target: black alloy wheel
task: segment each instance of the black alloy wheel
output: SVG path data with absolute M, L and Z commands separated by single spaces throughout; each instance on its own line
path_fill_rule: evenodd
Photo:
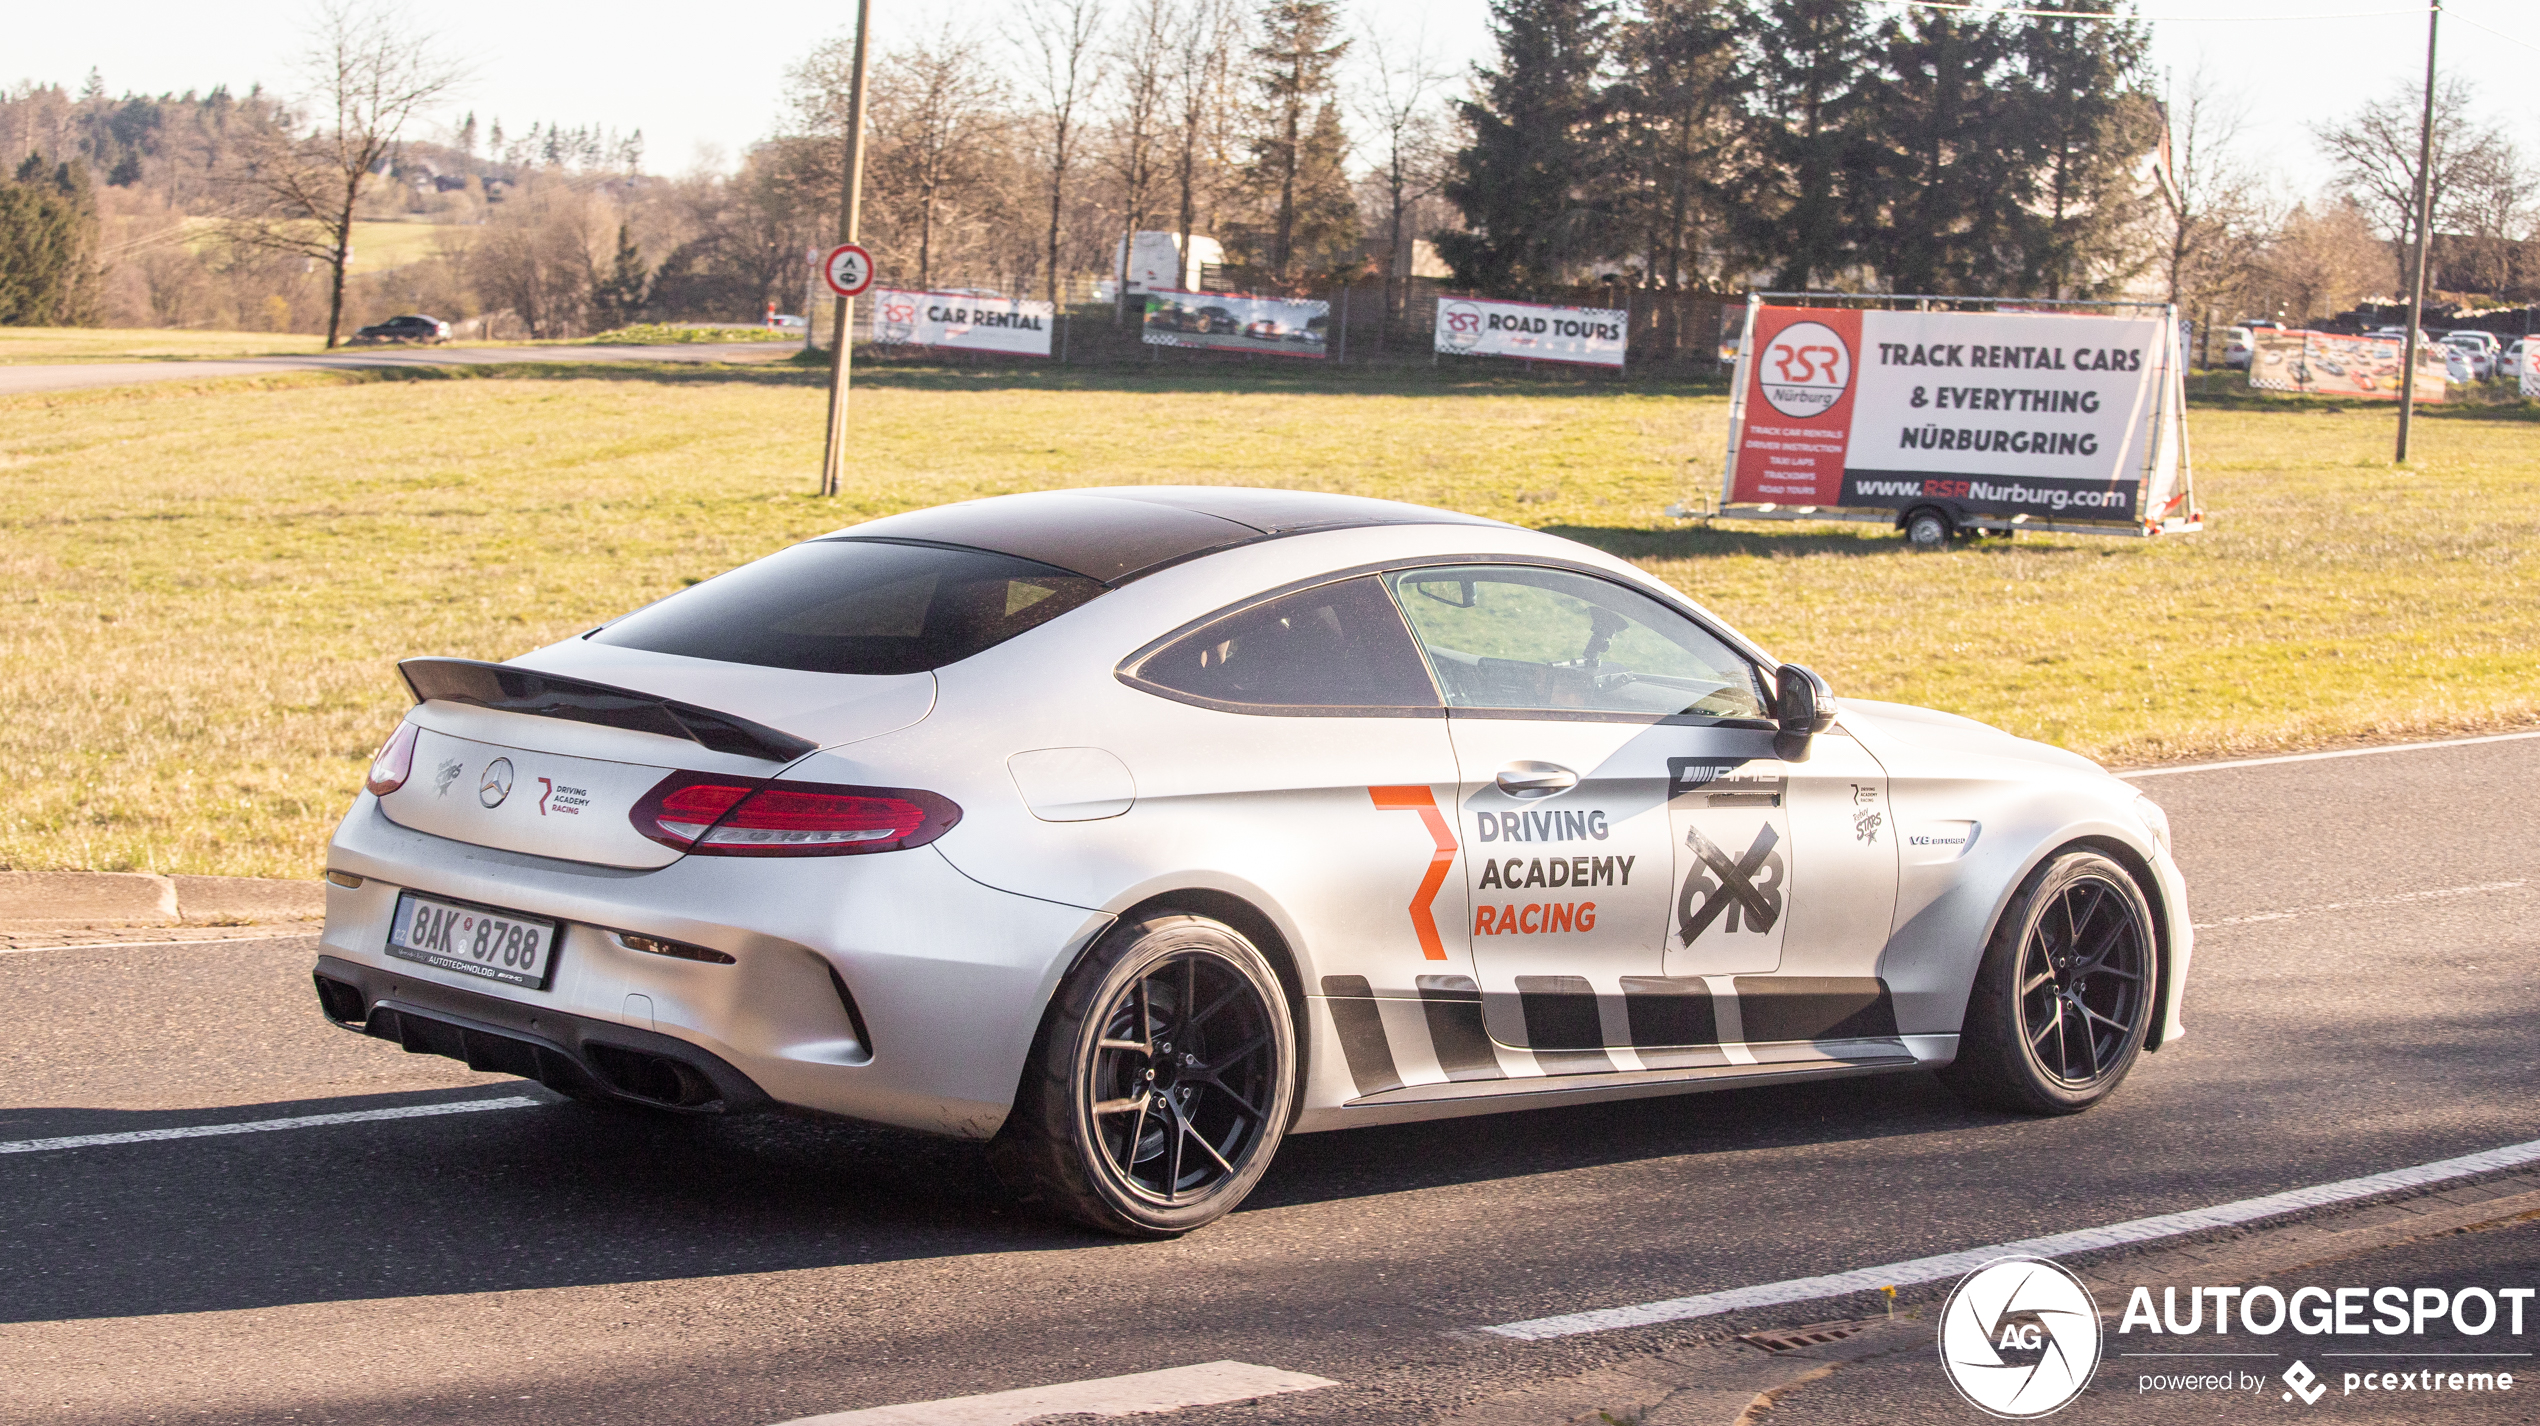
M 2031 923 L 2021 951 L 2018 1012 L 2023 1044 L 2041 1074 L 2063 1088 L 2086 1093 L 2125 1062 L 2144 1027 L 2150 960 L 2147 925 L 2133 913 L 2129 885 L 2090 872 L 2063 883 Z
M 2022 1113 L 2069 1114 L 2088 1108 L 2111 1093 L 2140 1056 L 2155 1009 L 2159 953 L 2149 902 L 2131 872 L 2101 852 L 2074 848 L 2049 859 L 2029 876 L 1998 922 L 1970 993 L 1957 1059 L 1940 1073 L 1944 1083 L 1969 1103 Z
M 1131 1237 L 1170 1237 L 1200 1227 L 1234 1209 L 1258 1182 L 1294 1114 L 1297 1056 L 1290 1000 L 1269 961 L 1240 933 L 1218 921 L 1166 914 L 1117 927 L 1064 981 L 1045 1018 L 1012 1112 L 991 1151 L 1000 1172 L 1020 1193 L 1088 1226 Z
M 1270 1011 L 1251 982 L 1224 961 L 1203 952 L 1183 950 L 1152 963 L 1116 995 L 1104 1016 L 1090 1076 L 1093 1125 L 1108 1176 L 1130 1192 L 1167 1208 L 1199 1199 L 1230 1179 L 1266 1131 L 1278 1066 Z

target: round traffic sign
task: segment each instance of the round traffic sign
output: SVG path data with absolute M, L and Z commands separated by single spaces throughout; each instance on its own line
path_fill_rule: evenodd
M 859 245 L 851 243 L 837 246 L 827 253 L 822 265 L 824 279 L 838 296 L 851 298 L 860 295 L 871 286 L 875 273 L 874 262 L 869 252 Z

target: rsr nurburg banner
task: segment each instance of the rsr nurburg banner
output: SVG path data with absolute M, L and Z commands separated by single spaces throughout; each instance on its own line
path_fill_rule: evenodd
M 1438 303 L 1435 330 L 1435 350 L 1443 354 L 1507 356 L 1621 368 L 1625 361 L 1628 314 L 1623 310 L 1567 307 L 1442 296 Z
M 2146 472 L 2148 425 L 2166 324 L 2162 319 L 2057 314 L 1871 311 L 1767 307 L 1757 309 L 1730 500 L 1737 503 L 1902 509 L 1929 499 L 2008 513 L 2097 520 L 2137 520 Z
M 868 295 L 872 312 L 871 340 L 882 344 L 922 346 L 1040 356 L 1051 355 L 1054 306 L 1046 301 L 1010 300 L 990 295 L 876 289 Z

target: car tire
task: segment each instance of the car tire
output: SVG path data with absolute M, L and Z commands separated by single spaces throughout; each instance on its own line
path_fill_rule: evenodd
M 2030 874 L 2004 911 L 1991 937 L 1971 992 L 1956 1060 L 1939 1073 L 1945 1085 L 1971 1105 L 2034 1115 L 2064 1115 L 2084 1111 L 2116 1089 L 2138 1058 L 2154 1013 L 2159 953 L 2148 900 L 2131 874 L 2106 854 L 2075 848 L 2050 858 Z
M 1910 512 L 1904 523 L 1904 532 L 1909 545 L 1918 552 L 1933 552 L 1945 548 L 1955 532 L 1951 520 L 1940 511 L 1926 508 Z
M 1170 1238 L 1201 1227 L 1233 1210 L 1259 1181 L 1293 1117 L 1298 1063 L 1291 1005 L 1274 968 L 1249 940 L 1226 924 L 1175 913 L 1120 925 L 1065 979 L 1045 1016 L 1012 1111 L 991 1150 L 999 1175 L 1025 1199 L 1099 1231 L 1135 1238 Z

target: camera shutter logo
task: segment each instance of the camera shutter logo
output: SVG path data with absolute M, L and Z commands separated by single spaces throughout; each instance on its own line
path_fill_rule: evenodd
M 507 758 L 496 758 L 486 769 L 480 782 L 478 797 L 481 805 L 488 809 L 497 808 L 504 802 L 512 788 L 514 780 L 514 768 Z
M 1441 306 L 1440 315 L 1448 344 L 1458 351 L 1469 351 L 1478 345 L 1483 331 L 1483 313 L 1478 306 L 1470 302 L 1450 301 Z
M 1764 344 L 1757 369 L 1760 389 L 1767 403 L 1782 416 L 1795 419 L 1814 417 L 1832 408 L 1848 387 L 1853 374 L 1852 352 L 1839 334 L 1820 322 L 1801 321 L 1784 328 Z
M 2063 1409 L 2088 1386 L 2101 1355 L 2102 1329 L 2096 1305 L 2083 1283 L 2054 1263 L 2028 1258 L 2007 1258 L 1986 1265 L 1959 1282 L 1943 1309 L 1938 1344 L 1943 1372 L 1966 1401 L 1991 1415 L 2007 1419 L 2032 1419 Z

